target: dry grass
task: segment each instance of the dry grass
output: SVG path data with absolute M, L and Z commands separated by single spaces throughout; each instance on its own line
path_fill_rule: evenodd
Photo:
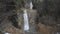
M 53 27 L 49 26 L 46 27 L 44 24 L 39 23 L 38 26 L 41 33 L 42 34 L 53 34 L 51 33 L 55 31 L 55 29 Z

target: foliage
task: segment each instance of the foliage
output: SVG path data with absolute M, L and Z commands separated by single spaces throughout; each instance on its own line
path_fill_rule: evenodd
M 15 1 L 16 5 L 16 9 L 20 9 L 20 8 L 24 7 L 24 0 L 19 0 Z

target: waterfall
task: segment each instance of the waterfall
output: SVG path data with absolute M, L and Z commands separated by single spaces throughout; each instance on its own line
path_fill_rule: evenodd
M 33 7 L 33 5 L 31 1 L 30 3 L 30 9 L 34 8 Z
M 57 34 L 59 34 L 58 31 Z
M 29 26 L 28 19 L 27 11 L 26 8 L 23 12 L 25 13 L 23 14 L 24 20 L 24 30 L 27 31 L 29 30 Z
M 3 33 L 6 34 L 11 34 L 9 33 Z
M 57 32 L 57 34 L 60 34 L 60 32 Z
M 23 14 L 24 20 L 24 30 L 27 31 L 29 30 L 29 26 L 28 17 L 27 10 L 25 8 L 23 12 L 25 13 Z M 27 2 L 27 0 L 24 0 L 25 4 L 26 2 L 28 4 L 30 9 L 34 8 L 33 7 L 33 6 L 32 2 L 28 3 Z

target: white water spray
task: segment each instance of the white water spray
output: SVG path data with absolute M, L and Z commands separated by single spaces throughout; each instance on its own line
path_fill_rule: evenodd
M 31 1 L 30 3 L 30 9 L 34 8 L 33 7 L 33 5 Z
M 58 31 L 57 34 L 59 34 Z
M 25 13 L 23 14 L 24 20 L 24 30 L 27 31 L 29 30 L 29 26 L 28 19 L 27 11 L 26 8 L 23 12 Z
M 6 34 L 11 34 L 9 33 L 3 33 Z
M 57 34 L 60 34 L 60 32 L 57 32 Z

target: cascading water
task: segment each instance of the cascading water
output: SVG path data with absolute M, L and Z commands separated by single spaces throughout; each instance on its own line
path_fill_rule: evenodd
M 58 32 L 57 34 L 59 34 Z
M 26 8 L 23 12 L 25 13 L 23 14 L 24 20 L 24 31 L 28 31 L 29 29 L 28 17 L 27 11 Z
M 60 32 L 57 32 L 57 34 L 60 34 Z
M 11 34 L 9 33 L 3 33 L 6 34 Z
M 30 3 L 30 9 L 34 8 L 33 7 L 33 5 L 31 1 Z
M 26 8 L 23 12 L 25 13 L 23 14 L 24 20 L 24 30 L 26 31 L 30 30 L 29 29 L 28 17 L 28 16 Z M 34 8 L 33 7 L 33 5 L 31 1 L 30 3 L 30 9 Z

